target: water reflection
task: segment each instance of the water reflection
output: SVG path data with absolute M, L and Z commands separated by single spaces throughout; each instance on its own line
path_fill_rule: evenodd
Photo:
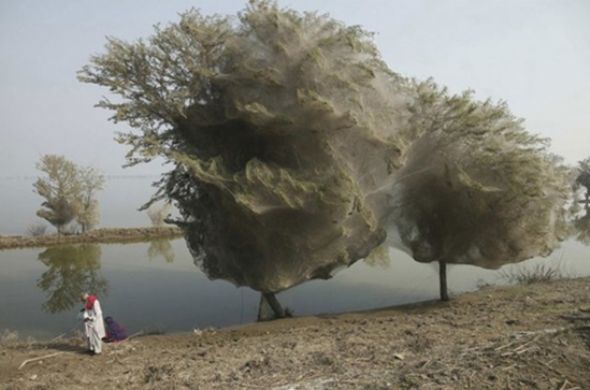
M 38 259 L 49 268 L 37 279 L 37 286 L 47 294 L 47 300 L 42 306 L 44 310 L 53 313 L 69 310 L 78 303 L 80 293 L 87 291 L 103 296 L 107 294 L 108 283 L 100 271 L 101 265 L 101 249 L 99 245 L 91 244 L 83 244 L 54 247 L 50 247 L 38 255 Z
M 150 260 L 154 259 L 158 257 L 161 257 L 165 259 L 166 263 L 172 263 L 175 258 L 175 254 L 171 244 L 170 240 L 166 239 L 158 239 L 150 242 L 150 245 L 147 252 L 148 256 Z

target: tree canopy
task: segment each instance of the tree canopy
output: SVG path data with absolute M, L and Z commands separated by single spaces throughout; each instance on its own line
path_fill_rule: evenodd
M 416 84 L 417 97 L 409 108 L 412 113 L 409 123 L 416 131 L 417 136 L 408 152 L 407 162 L 397 174 L 397 185 L 393 193 L 395 208 L 391 216 L 391 224 L 396 232 L 390 235 L 417 260 L 427 262 L 436 261 L 471 264 L 488 268 L 497 268 L 506 263 L 521 261 L 539 255 L 547 255 L 567 236 L 566 203 L 569 199 L 568 170 L 557 157 L 548 152 L 549 141 L 529 133 L 523 128 L 523 120 L 513 117 L 505 103 L 481 102 L 474 100 L 470 91 L 454 96 L 430 81 Z
M 98 203 L 95 197 L 96 191 L 101 190 L 105 179 L 96 169 L 88 167 L 84 168 L 78 166 L 61 155 L 44 155 L 36 166 L 46 176 L 38 178 L 34 185 L 34 191 L 46 200 L 42 204 L 43 208 L 37 211 L 37 215 L 55 226 L 60 234 L 69 223 L 76 220 L 84 232 L 98 223 Z

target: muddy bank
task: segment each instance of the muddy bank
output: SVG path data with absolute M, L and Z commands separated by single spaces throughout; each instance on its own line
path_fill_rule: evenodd
M 59 236 L 55 234 L 34 237 L 28 236 L 4 236 L 0 235 L 0 250 L 30 247 L 44 247 L 56 245 L 86 243 L 124 243 L 148 241 L 153 239 L 164 238 L 176 238 L 182 236 L 182 230 L 176 227 L 144 227 L 140 228 L 106 228 L 96 229 L 83 234 L 63 235 Z
M 456 297 L 447 303 L 436 302 L 337 315 L 294 318 L 218 330 L 195 331 L 188 333 L 138 337 L 121 343 L 105 345 L 103 356 L 84 355 L 80 340 L 58 340 L 43 344 L 5 343 L 0 349 L 0 389 L 102 389 L 106 388 L 191 389 L 329 389 L 352 388 L 375 389 L 389 388 L 444 389 L 470 388 L 485 389 L 590 389 L 590 277 L 523 286 L 488 288 Z M 54 353 L 58 355 L 17 368 L 24 360 Z

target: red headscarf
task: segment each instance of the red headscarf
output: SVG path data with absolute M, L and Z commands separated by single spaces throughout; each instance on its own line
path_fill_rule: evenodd
M 98 298 L 94 295 L 89 295 L 87 298 L 85 305 L 85 309 L 90 310 L 93 308 L 94 304 L 94 303 L 97 299 Z

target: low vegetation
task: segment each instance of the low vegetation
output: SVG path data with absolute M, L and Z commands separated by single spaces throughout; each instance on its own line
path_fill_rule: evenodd
M 29 247 L 44 247 L 56 245 L 83 243 L 109 243 L 140 242 L 163 238 L 174 238 L 182 236 L 182 230 L 176 227 L 143 227 L 139 228 L 105 228 L 92 230 L 85 233 L 73 235 L 60 235 L 56 234 L 36 236 L 0 236 L 0 249 L 11 249 Z
M 34 224 L 30 224 L 27 228 L 27 232 L 30 236 L 35 237 L 37 237 L 45 235 L 47 230 L 47 225 L 42 224 L 38 223 L 32 223 Z
M 500 272 L 501 277 L 511 283 L 520 284 L 531 284 L 543 282 L 548 282 L 560 279 L 567 278 L 568 276 L 562 269 L 561 263 L 553 265 L 547 264 L 539 264 L 533 267 L 521 267 L 510 270 L 504 270 Z

